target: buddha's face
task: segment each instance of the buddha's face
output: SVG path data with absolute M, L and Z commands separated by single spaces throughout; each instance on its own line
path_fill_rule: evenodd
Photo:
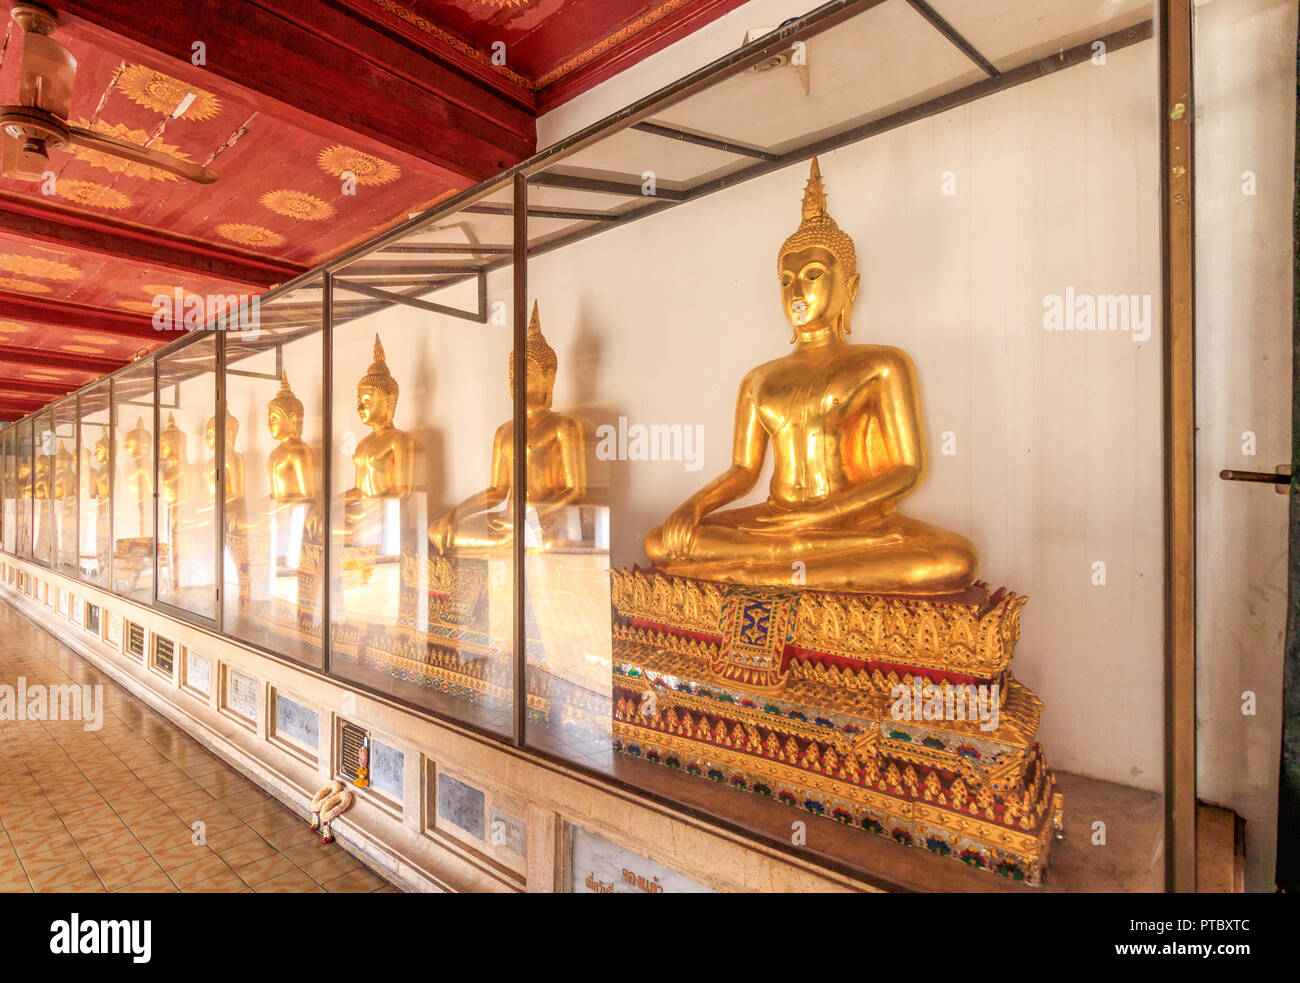
M 109 446 L 106 438 L 102 438 L 95 443 L 94 454 L 94 458 L 96 462 L 102 465 L 107 465 L 109 454 Z
M 551 406 L 555 377 L 555 373 L 542 367 L 530 359 L 526 361 L 526 405 L 529 410 L 547 409 Z M 511 385 L 511 395 L 513 399 L 513 385 Z
M 172 462 L 178 461 L 182 455 L 183 449 L 184 435 L 178 431 L 164 431 L 160 438 L 159 445 L 159 454 L 162 459 Z
M 140 437 L 133 430 L 126 435 L 124 445 L 128 455 L 134 459 L 139 460 L 146 456 L 148 451 Z
M 357 396 L 357 412 L 362 422 L 373 428 L 391 425 L 394 409 L 394 399 L 376 389 L 369 387 L 358 387 Z
M 292 415 L 277 407 L 273 407 L 268 410 L 268 429 L 272 437 L 277 440 L 284 440 L 299 437 L 301 433 L 301 419 L 297 419 Z
M 216 437 L 216 423 L 215 417 L 209 419 L 205 426 L 205 442 L 207 447 L 211 450 L 215 451 Z
M 857 274 L 847 278 L 838 261 L 830 251 L 820 246 L 809 246 L 786 254 L 781 258 L 779 275 L 784 308 L 788 319 L 796 331 L 813 329 L 833 325 L 841 314 L 847 314 L 857 296 L 859 278 Z

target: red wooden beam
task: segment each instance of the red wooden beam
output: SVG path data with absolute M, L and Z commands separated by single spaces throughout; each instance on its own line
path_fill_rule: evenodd
M 259 0 L 234 4 L 226 0 L 151 0 L 147 3 L 123 3 L 119 0 L 51 0 L 65 29 L 102 47 L 217 92 L 247 99 L 250 92 L 263 96 L 259 110 L 345 144 L 356 133 L 440 167 L 456 177 L 480 181 L 533 153 L 536 143 L 534 114 L 441 62 L 405 38 L 352 11 L 314 0 Z M 196 41 L 204 45 L 207 63 L 197 67 L 191 62 Z
M 26 394 L 36 397 L 50 397 L 55 398 L 65 395 L 80 386 L 72 383 L 64 384 L 49 382 L 42 382 L 23 379 L 0 378 L 0 399 L 9 396 L 16 396 L 21 397 Z
M 49 326 L 98 332 L 156 343 L 169 341 L 178 335 L 174 332 L 160 332 L 155 330 L 151 318 L 146 315 L 84 305 L 31 295 L 0 291 L 0 309 L 8 316 L 20 321 L 28 321 Z
M 97 254 L 139 262 L 155 269 L 166 269 L 189 274 L 199 274 L 263 288 L 290 280 L 305 271 L 305 267 L 269 258 L 244 254 L 171 233 L 75 211 L 7 192 L 0 192 L 0 229 L 33 240 L 58 246 L 67 246 Z
M 127 360 L 121 360 L 25 348 L 0 344 L 0 362 L 16 363 L 32 367 L 63 369 L 100 375 L 106 375 L 125 364 Z

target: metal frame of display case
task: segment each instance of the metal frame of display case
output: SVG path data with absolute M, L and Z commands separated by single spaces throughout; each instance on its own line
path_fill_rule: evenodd
M 487 274 L 513 263 L 513 367 L 516 379 L 526 376 L 527 259 L 805 160 L 1085 62 L 1093 55 L 1092 41 L 1000 71 L 924 0 L 832 0 L 421 214 L 262 295 L 262 305 L 319 281 L 322 292 L 322 410 L 325 427 L 333 425 L 333 344 L 336 322 L 335 289 L 350 290 L 373 298 L 375 311 L 397 304 L 485 324 Z M 1166 888 L 1194 890 L 1195 734 L 1194 604 L 1191 367 L 1192 349 L 1191 0 L 1155 0 L 1155 18 L 1101 37 L 1110 52 L 1154 37 L 1160 64 L 1162 195 L 1162 326 L 1165 470 L 1165 754 Z M 905 2 L 984 73 L 983 79 L 896 112 L 780 152 L 654 123 L 652 116 L 884 2 Z M 217 426 L 216 618 L 207 619 L 157 599 L 157 502 L 153 529 L 155 568 L 150 606 L 171 617 L 304 671 L 339 680 L 379 700 L 472 734 L 496 747 L 511 748 L 628 793 L 763 842 L 784 853 L 805 856 L 787 843 L 682 801 L 550 753 L 526 743 L 524 537 L 513 536 L 513 732 L 510 736 L 330 673 L 331 547 L 323 550 L 321 665 L 308 665 L 224 631 L 225 426 Z M 753 162 L 684 189 L 660 188 L 643 196 L 639 180 L 611 181 L 547 172 L 558 161 L 625 129 L 719 150 Z M 406 237 L 458 212 L 511 216 L 514 242 L 466 248 L 402 243 Z M 158 493 L 158 361 L 203 338 L 211 326 L 178 339 L 61 399 L 75 399 L 80 440 L 80 392 L 108 381 L 110 444 L 110 495 L 116 494 L 116 380 L 147 358 L 154 366 L 154 495 Z M 472 252 L 491 259 L 470 265 L 414 261 L 384 268 L 395 276 L 380 283 L 348 280 L 348 267 L 382 250 L 410 255 Z M 651 200 L 620 212 L 529 206 L 529 185 Z M 423 300 L 424 295 L 470 279 L 478 279 L 478 310 L 471 312 Z M 563 218 L 590 224 L 530 246 L 528 218 Z M 216 331 L 216 416 L 222 422 L 226 409 L 226 338 Z M 321 492 L 330 515 L 334 510 L 332 439 L 322 439 Z M 525 484 L 525 429 L 514 427 L 513 480 L 517 489 Z M 817 862 L 884 887 L 898 887 L 848 862 L 819 857 Z M 18 428 L 53 408 L 46 406 L 6 426 L 13 448 L 15 494 L 17 490 Z M 525 528 L 525 495 L 514 495 L 514 528 Z M 514 420 L 525 415 L 524 386 L 513 392 Z M 508 188 L 511 205 L 481 201 Z M 114 595 L 111 547 L 107 588 L 89 585 Z M 111 544 L 116 507 L 109 508 Z M 78 509 L 82 456 L 78 447 Z M 1181 102 L 1184 113 L 1170 113 Z

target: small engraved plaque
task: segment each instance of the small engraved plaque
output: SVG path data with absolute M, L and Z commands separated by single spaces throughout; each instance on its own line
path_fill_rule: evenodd
M 98 636 L 101 630 L 101 611 L 98 605 L 87 603 L 85 611 L 85 630 L 89 633 Z
M 170 639 L 154 634 L 153 641 L 152 667 L 170 677 L 174 674 L 174 661 L 175 649 L 174 642 Z
M 207 657 L 187 649 L 185 660 L 186 672 L 185 685 L 189 688 L 205 695 L 210 695 L 211 675 L 211 662 Z
M 504 846 L 522 856 L 526 855 L 526 825 L 523 821 L 493 808 L 490 813 L 489 832 L 489 840 L 497 846 Z
M 70 618 L 73 624 L 81 627 L 84 623 L 85 603 L 84 599 L 78 596 L 71 597 L 70 614 Z
M 571 889 L 574 893 L 712 893 L 710 889 L 677 872 L 626 849 L 580 827 L 572 826 Z
M 290 739 L 314 751 L 318 749 L 319 737 L 319 713 L 277 693 L 275 723 L 276 734 Z
M 340 755 L 339 772 L 349 779 L 355 781 L 359 775 L 361 749 L 369 742 L 369 733 L 362 728 L 345 720 L 341 722 L 340 735 Z
M 140 625 L 128 620 L 126 624 L 126 653 L 143 659 L 145 644 L 145 629 Z
M 257 721 L 257 703 L 258 683 L 256 679 L 233 670 L 228 670 L 226 700 L 229 709 L 251 721 Z
M 404 789 L 404 757 L 403 752 L 372 739 L 370 747 L 370 773 L 372 789 L 398 802 L 402 802 Z
M 108 641 L 115 647 L 120 647 L 122 643 L 123 629 L 123 618 L 120 614 L 110 613 L 108 624 Z
M 57 594 L 57 605 L 59 614 L 66 618 L 69 614 L 69 608 L 68 603 L 69 597 L 68 592 L 59 587 Z
M 484 839 L 485 811 L 485 793 L 440 771 L 437 776 L 437 814 L 444 819 L 478 839 Z

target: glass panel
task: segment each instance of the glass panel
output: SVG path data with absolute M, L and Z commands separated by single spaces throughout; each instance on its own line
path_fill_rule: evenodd
M 31 547 L 32 509 L 32 488 L 33 420 L 20 421 L 16 426 L 17 435 L 16 484 L 17 510 L 16 553 L 19 557 L 30 558 L 32 554 Z
M 35 416 L 33 423 L 34 430 L 33 495 L 33 539 L 32 558 L 39 563 L 51 564 L 54 548 L 52 483 L 55 451 L 55 443 L 52 414 L 47 411 Z
M 324 500 L 322 471 L 324 430 L 323 341 L 323 289 L 319 282 L 274 299 L 260 307 L 260 329 L 226 334 L 225 389 L 228 410 L 241 422 L 239 446 L 245 462 L 244 539 L 232 525 L 225 549 L 233 560 L 225 566 L 224 632 L 323 670 L 320 618 L 323 594 Z
M 108 587 L 111 526 L 110 504 L 111 470 L 110 383 L 106 380 L 82 392 L 80 399 L 81 420 L 80 425 L 80 575 L 86 582 L 102 587 Z
M 57 404 L 53 410 L 54 430 L 53 467 L 51 484 L 54 540 L 53 564 L 59 572 L 72 577 L 76 577 L 78 546 L 78 473 L 76 401 L 75 397 Z
M 153 358 L 145 358 L 114 377 L 112 390 L 114 430 L 113 531 L 112 584 L 115 592 L 129 599 L 145 603 L 152 603 L 154 568 L 154 367 Z
M 160 431 L 158 436 L 157 553 L 158 600 L 215 620 L 216 613 L 216 532 L 218 521 L 217 494 L 218 490 L 216 402 L 216 333 L 211 333 L 174 354 L 158 357 Z M 239 421 L 228 414 L 226 422 L 225 472 L 227 528 L 234 531 L 232 549 L 227 551 L 226 563 L 234 565 L 244 531 L 243 510 L 244 464 L 238 448 Z
M 3 454 L 0 461 L 3 472 L 0 476 L 0 501 L 3 505 L 3 530 L 0 548 L 11 555 L 15 553 L 17 534 L 17 509 L 15 467 L 17 426 L 8 426 L 4 431 Z
M 1092 48 L 1091 39 L 1149 18 L 1151 4 L 1124 0 L 1104 8 L 1050 3 L 1051 16 L 1029 17 L 997 3 L 997 33 L 983 5 L 947 3 L 955 29 L 999 34 L 988 57 L 1046 75 L 1007 90 L 911 5 L 881 4 L 649 117 L 652 125 L 603 139 L 529 177 L 529 303 L 539 303 L 541 333 L 531 334 L 526 597 L 528 711 L 524 743 L 778 837 L 810 811 L 808 847 L 930 889 L 946 883 L 936 864 L 898 859 L 894 839 L 1033 883 L 1056 848 L 1067 852 L 1060 888 L 1079 890 L 1102 876 L 1113 890 L 1159 888 L 1145 861 L 1101 875 L 1089 850 L 1051 839 L 1061 792 L 1068 810 L 1114 793 L 1110 822 L 1145 816 L 1142 836 L 1158 841 L 1161 785 L 1162 557 L 1160 538 L 1131 532 L 1161 527 L 1159 262 L 1158 153 L 1155 45 L 1139 30 Z M 1018 651 L 1023 596 L 1032 615 Z M 572 463 L 582 433 L 586 476 Z M 937 803 L 920 822 L 915 800 Z M 971 812 L 993 823 L 972 831 Z
M 512 535 L 508 510 L 511 402 L 506 371 L 511 347 L 509 207 L 479 204 L 447 217 L 394 246 L 363 258 L 338 274 L 334 285 L 331 596 L 331 673 L 502 734 L 512 733 Z M 482 283 L 476 271 L 491 269 Z

